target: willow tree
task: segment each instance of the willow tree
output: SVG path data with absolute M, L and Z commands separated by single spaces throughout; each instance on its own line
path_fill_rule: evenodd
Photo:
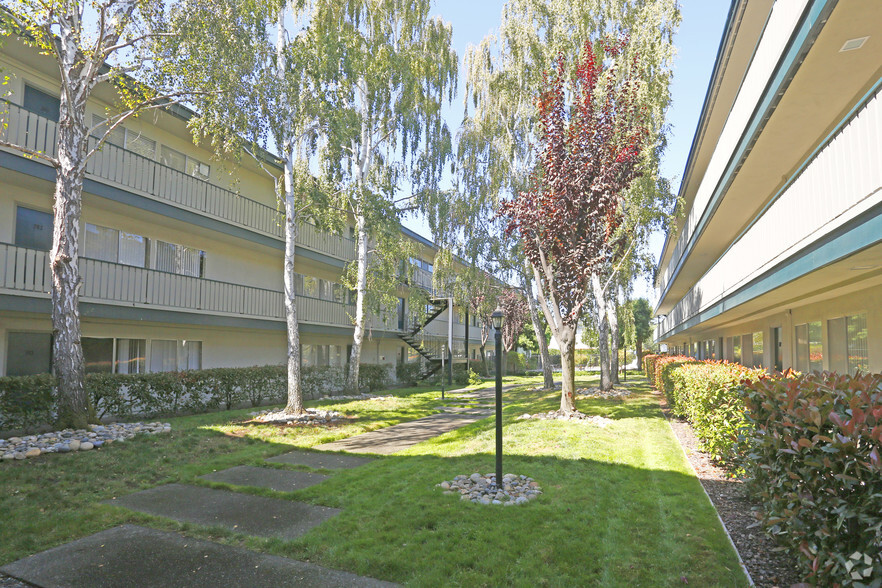
M 592 277 L 617 246 L 610 240 L 621 222 L 620 205 L 625 191 L 640 173 L 641 155 L 648 133 L 645 123 L 646 115 L 637 98 L 638 84 L 629 75 L 621 76 L 611 67 L 605 66 L 603 56 L 609 56 L 612 64 L 628 42 L 603 42 L 603 52 L 596 53 L 591 42 L 586 42 L 576 66 L 567 69 L 564 54 L 558 58 L 555 70 L 546 74 L 546 88 L 537 96 L 538 121 L 538 155 L 537 170 L 528 189 L 500 205 L 500 214 L 509 219 L 507 233 L 518 234 L 538 286 L 539 302 L 561 351 L 562 373 L 561 412 L 574 412 L 575 336 Z
M 451 210 L 447 217 L 439 215 L 438 222 L 443 224 L 446 217 L 454 220 L 446 229 L 457 236 L 448 239 L 460 243 L 460 255 L 468 259 L 479 258 L 494 249 L 488 242 L 501 238 L 496 225 L 483 219 L 491 219 L 501 198 L 514 196 L 526 189 L 536 164 L 535 144 L 538 115 L 534 98 L 541 89 L 543 72 L 551 70 L 558 54 L 575 55 L 586 42 L 607 35 L 628 37 L 630 41 L 618 59 L 620 72 L 638 81 L 637 99 L 646 110 L 649 138 L 642 154 L 644 174 L 625 195 L 624 209 L 670 211 L 670 193 L 658 176 L 658 161 L 665 142 L 664 118 L 670 99 L 669 89 L 674 51 L 672 38 L 680 19 L 678 0 L 509 0 L 504 7 L 498 34 L 488 35 L 477 47 L 470 47 L 465 58 L 467 73 L 466 114 L 458 145 L 458 199 L 448 204 Z M 519 271 L 532 311 L 535 307 L 532 271 Z M 649 231 L 633 223 L 631 233 L 639 244 L 633 250 L 644 250 Z M 534 327 L 539 332 L 538 313 L 530 312 Z M 547 350 L 540 350 L 547 366 Z M 639 71 L 628 74 L 632 66 Z
M 329 148 L 337 153 L 331 160 L 339 162 L 335 170 L 347 208 L 355 219 L 356 257 L 351 274 L 356 297 L 353 341 L 346 386 L 351 391 L 358 388 L 359 364 L 366 327 L 366 305 L 368 276 L 372 260 L 369 250 L 371 240 L 390 232 L 386 225 L 398 226 L 400 215 L 430 200 L 435 195 L 443 166 L 451 151 L 451 136 L 441 116 L 441 105 L 452 100 L 457 72 L 457 57 L 451 46 L 452 28 L 437 18 L 430 18 L 430 0 L 347 0 L 337 2 L 335 18 L 341 75 L 335 87 L 335 105 L 328 136 Z M 397 189 L 406 179 L 414 195 L 401 199 L 396 198 Z M 394 281 L 395 275 L 386 277 L 386 283 Z
M 0 27 L 4 36 L 14 36 L 54 61 L 60 86 L 58 123 L 55 128 L 54 153 L 43 152 L 0 138 L 0 145 L 50 164 L 55 170 L 53 237 L 49 261 L 52 279 L 53 370 L 57 378 L 58 420 L 61 426 L 84 427 L 95 415 L 85 388 L 79 305 L 79 232 L 81 221 L 83 183 L 87 162 L 100 150 L 108 136 L 127 120 L 151 109 L 166 108 L 179 101 L 206 106 L 219 99 L 220 90 L 235 82 L 250 66 L 239 44 L 249 20 L 241 18 L 239 0 L 93 0 L 85 3 L 79 0 L 4 0 L 0 12 Z M 100 125 L 90 125 L 85 110 L 96 88 L 108 84 L 116 87 L 116 102 Z

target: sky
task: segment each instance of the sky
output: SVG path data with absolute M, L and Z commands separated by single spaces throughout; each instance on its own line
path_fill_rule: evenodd
M 685 167 L 728 12 L 730 0 L 681 0 L 682 22 L 674 40 L 678 52 L 674 64 L 674 78 L 672 86 L 672 104 L 667 115 L 671 131 L 661 168 L 663 175 L 672 180 L 672 189 L 677 190 Z M 433 13 L 453 26 L 453 44 L 460 61 L 459 94 L 445 110 L 445 118 L 450 129 L 455 135 L 462 119 L 465 84 L 463 60 L 468 45 L 477 45 L 484 37 L 497 29 L 505 0 L 436 0 Z M 656 297 L 650 283 L 641 281 L 634 288 L 634 297 L 647 297 L 654 306 Z M 421 219 L 412 217 L 404 221 L 405 226 L 425 236 L 430 236 L 429 229 Z M 654 256 L 658 258 L 664 243 L 664 235 L 658 234 L 651 239 L 650 245 Z

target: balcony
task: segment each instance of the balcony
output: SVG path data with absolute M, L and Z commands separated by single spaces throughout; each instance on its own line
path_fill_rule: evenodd
M 264 235 L 284 240 L 282 217 L 275 208 L 212 184 L 112 144 L 105 144 L 86 165 L 87 178 L 122 188 L 127 191 Z M 57 156 L 56 123 L 9 102 L 1 101 L 6 112 L 0 111 L 0 138 L 52 156 Z M 305 223 L 300 226 L 297 245 L 347 262 L 355 259 L 355 248 L 353 240 L 319 232 L 314 226 Z
M 80 292 L 81 301 L 145 308 L 190 312 L 213 315 L 281 321 L 285 318 L 283 292 L 181 275 L 85 258 L 79 258 L 82 281 Z M 48 252 L 0 243 L 0 293 L 48 298 L 52 285 Z M 299 322 L 351 328 L 350 314 L 354 314 L 354 307 L 341 303 L 304 296 L 297 296 Z

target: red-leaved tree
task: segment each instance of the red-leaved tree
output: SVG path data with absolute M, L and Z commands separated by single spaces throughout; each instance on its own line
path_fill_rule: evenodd
M 498 303 L 505 316 L 502 325 L 502 343 L 506 352 L 510 352 L 515 346 L 527 320 L 527 314 L 528 310 L 526 301 L 521 294 L 513 290 L 507 289 L 499 296 Z
M 518 234 L 537 281 L 540 305 L 561 351 L 562 373 L 561 412 L 574 412 L 575 337 L 592 274 L 616 255 L 617 244 L 610 240 L 621 219 L 619 207 L 623 192 L 640 173 L 640 156 L 647 135 L 646 116 L 637 99 L 637 84 L 628 73 L 638 69 L 630 66 L 620 73 L 614 65 L 606 67 L 591 42 L 587 42 L 575 72 L 568 76 L 564 55 L 559 56 L 554 74 L 543 76 L 544 91 L 537 98 L 539 152 L 531 189 L 502 204 L 499 213 L 508 218 L 507 232 Z M 628 41 L 598 43 L 604 57 L 614 63 Z

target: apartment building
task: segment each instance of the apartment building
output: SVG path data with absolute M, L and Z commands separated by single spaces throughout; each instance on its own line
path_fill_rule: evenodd
M 882 371 L 882 76 L 882 4 L 876 0 L 733 0 L 679 193 L 685 205 L 676 229 L 668 235 L 660 260 L 655 284 L 659 296 L 657 338 L 673 351 L 704 358 L 716 358 L 774 369 L 857 371 Z
M 286 353 L 282 271 L 284 239 L 273 183 L 268 174 L 246 159 L 236 164 L 213 161 L 211 153 L 194 145 L 186 126 L 190 112 L 177 107 L 145 114 L 126 123 L 88 164 L 84 188 L 80 247 L 82 342 L 88 370 L 128 373 L 284 363 Z M 49 371 L 51 363 L 50 274 L 47 260 L 52 238 L 53 169 L 37 159 L 27 158 L 15 151 L 0 149 L 0 375 L 22 375 Z M 340 284 L 343 268 L 355 255 L 353 239 L 320 232 L 310 224 L 301 225 L 297 247 L 298 299 L 303 365 L 346 365 L 353 332 L 354 296 Z M 0 108 L 3 138 L 54 155 L 59 85 L 54 62 L 9 37 L 0 52 L 0 69 L 11 78 L 5 103 Z M 407 310 L 403 291 L 399 308 L 371 318 L 361 361 L 393 365 L 420 357 L 400 336 L 413 329 L 411 308 Z M 436 342 L 448 336 L 448 317 L 452 314 L 455 359 L 464 360 L 466 329 L 462 312 L 447 308 L 419 336 Z M 406 232 L 418 245 L 416 284 L 432 293 L 432 261 L 438 247 L 410 231 Z M 114 98 L 111 88 L 97 88 L 88 110 L 88 123 L 100 124 Z M 469 332 L 473 345 L 479 342 L 478 328 Z

